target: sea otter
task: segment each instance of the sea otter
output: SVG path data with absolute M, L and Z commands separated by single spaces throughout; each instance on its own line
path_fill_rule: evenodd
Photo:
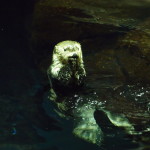
M 79 43 L 75 41 L 71 41 L 67 40 L 69 41 L 64 41 L 57 44 L 54 48 L 52 59 L 52 63 L 47 72 L 49 77 L 52 81 L 53 82 L 55 82 L 55 86 L 57 84 L 63 87 L 75 87 L 82 86 L 84 78 L 85 78 L 86 74 L 84 67 L 82 52 L 80 43 Z
M 49 99 L 57 104 L 58 108 L 57 112 L 60 116 L 67 117 L 71 117 L 74 121 L 74 126 L 73 133 L 77 136 L 87 141 L 100 145 L 103 141 L 104 137 L 103 131 L 101 127 L 97 122 L 95 118 L 95 113 L 98 109 L 101 113 L 97 116 L 104 119 L 102 121 L 100 118 L 100 123 L 107 119 L 109 125 L 112 127 L 113 126 L 121 127 L 125 128 L 126 132 L 130 134 L 134 134 L 134 127 L 129 121 L 124 114 L 115 113 L 111 112 L 104 108 L 105 107 L 103 103 L 101 98 L 97 95 L 95 91 L 89 90 L 88 87 L 82 88 L 82 90 L 75 90 L 83 86 L 84 80 L 86 76 L 86 72 L 84 66 L 81 47 L 80 43 L 73 41 L 64 41 L 57 44 L 54 49 L 52 59 L 52 63 L 49 67 L 47 72 L 50 82 L 51 90 L 50 88 Z M 57 86 L 61 87 L 61 90 L 57 90 Z M 64 91 L 67 91 L 66 94 L 64 94 Z M 112 105 L 109 102 L 108 105 Z M 106 127 L 104 130 L 108 128 Z M 72 92 L 69 91 L 72 90 Z

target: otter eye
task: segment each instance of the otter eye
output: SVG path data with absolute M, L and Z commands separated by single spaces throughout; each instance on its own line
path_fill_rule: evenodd
M 79 47 L 77 47 L 75 48 L 79 51 L 80 50 Z

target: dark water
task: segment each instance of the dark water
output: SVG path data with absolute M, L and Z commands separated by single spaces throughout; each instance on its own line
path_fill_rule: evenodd
M 80 40 L 83 47 L 88 49 L 83 52 L 85 64 L 85 68 L 87 72 L 87 84 L 85 88 L 78 93 L 72 93 L 65 97 L 60 97 L 61 100 L 70 100 L 74 102 L 73 104 L 60 103 L 58 110 L 57 104 L 48 99 L 49 91 L 49 85 L 46 73 L 46 67 L 49 63 L 49 49 L 49 45 L 47 46 L 31 47 L 32 39 L 31 33 L 34 8 L 35 1 L 31 1 L 21 2 L 16 0 L 9 3 L 5 2 L 0 4 L 0 44 L 0 69 L 1 67 L 0 76 L 0 150 L 66 150 L 73 149 L 86 150 L 90 149 L 97 150 L 101 149 L 106 150 L 146 150 L 150 149 L 150 86 L 149 82 L 140 82 L 132 83 L 132 79 L 128 81 L 128 75 L 123 79 L 118 80 L 117 76 L 110 74 L 110 70 L 115 70 L 116 66 L 115 65 L 105 64 L 105 67 L 112 68 L 107 71 L 103 70 L 98 70 L 99 66 L 95 62 L 101 58 L 102 63 L 105 59 L 106 53 L 99 54 L 99 49 L 92 47 L 95 51 L 91 53 L 91 49 L 92 38 L 98 46 L 106 49 L 113 48 L 117 45 L 113 45 L 118 37 L 132 29 L 138 24 L 139 29 L 143 27 L 139 25 L 143 20 L 149 17 L 149 11 L 147 3 L 136 3 L 136 7 L 138 11 L 143 12 L 140 15 L 136 14 L 136 9 L 131 6 L 132 17 L 127 21 L 121 22 L 122 26 L 111 29 L 111 24 L 117 24 L 121 20 L 119 16 L 117 21 L 106 19 L 104 14 L 103 19 L 103 28 L 100 32 L 104 32 L 101 36 L 90 33 L 83 34 L 78 38 L 73 38 Z M 89 116 L 94 117 L 99 127 L 103 131 L 104 139 L 100 146 L 88 142 L 79 137 L 75 136 L 72 132 L 77 122 L 79 116 L 74 113 L 83 106 L 88 109 L 94 111 L 94 114 Z M 114 126 L 110 121 L 102 109 L 113 114 L 116 116 L 127 118 L 130 124 L 134 126 L 135 130 L 131 133 L 124 128 Z M 73 18 L 74 21 L 80 24 L 85 32 L 91 30 L 88 28 L 98 27 L 90 24 L 96 20 L 84 20 L 91 23 L 84 27 L 77 14 L 82 14 L 81 17 L 85 17 L 83 12 L 78 10 L 69 11 L 77 16 L 77 18 Z M 97 19 L 97 14 L 104 12 L 104 9 L 93 14 Z M 129 10 L 128 14 L 120 16 L 122 17 L 127 17 L 131 15 Z M 57 40 L 52 38 L 53 43 L 53 47 Z M 112 34 L 107 34 L 103 29 L 107 30 Z M 95 6 L 95 4 L 91 2 L 91 6 Z M 103 3 L 106 9 L 107 3 Z M 36 62 L 42 60 L 44 63 Z M 44 59 L 48 60 L 45 64 Z M 107 38 L 109 42 L 105 42 Z M 67 108 L 63 108 L 64 104 Z M 67 107 L 71 105 L 71 109 Z M 105 22 L 107 25 L 105 29 Z M 107 24 L 109 21 L 110 25 Z

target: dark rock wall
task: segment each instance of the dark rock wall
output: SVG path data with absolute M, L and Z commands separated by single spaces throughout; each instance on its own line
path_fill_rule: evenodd
M 89 0 L 87 1 L 81 0 L 80 2 L 76 0 L 71 1 L 69 0 L 61 1 L 46 0 L 42 1 L 39 1 L 35 6 L 33 17 L 32 28 L 31 27 L 32 36 L 31 40 L 33 53 L 36 58 L 36 61 L 41 70 L 44 71 L 51 62 L 51 56 L 54 45 L 59 42 L 63 40 L 76 40 L 81 42 L 83 49 L 84 57 L 87 70 L 90 70 L 89 66 L 94 66 L 94 70 L 99 73 L 100 76 L 110 75 L 114 76 L 120 80 L 130 82 L 149 82 L 150 80 L 149 76 L 150 70 L 149 62 L 150 58 L 149 54 L 150 52 L 149 46 L 150 34 L 149 22 L 150 12 L 150 3 L 147 1 L 138 1 L 130 2 L 132 1 L 123 0 L 118 3 L 117 1 L 93 1 Z M 87 60 L 95 60 L 91 62 Z M 94 54 L 91 56 L 89 55 Z

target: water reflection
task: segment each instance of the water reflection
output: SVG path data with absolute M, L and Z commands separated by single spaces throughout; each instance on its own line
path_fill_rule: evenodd
M 72 131 L 74 135 L 82 139 L 91 143 L 99 145 L 101 147 L 106 147 L 109 149 L 107 145 L 104 145 L 109 141 L 114 141 L 119 139 L 119 143 L 115 142 L 113 143 L 114 148 L 119 147 L 121 142 L 124 145 L 125 149 L 129 148 L 140 147 L 139 143 L 148 142 L 150 139 L 150 137 L 146 135 L 149 134 L 150 128 L 149 122 L 150 122 L 149 112 L 149 108 L 150 98 L 149 100 L 150 92 L 150 88 L 147 84 L 145 87 L 139 84 L 137 85 L 126 85 L 115 88 L 109 87 L 108 91 L 108 85 L 104 87 L 101 87 L 93 89 L 89 85 L 84 87 L 81 91 L 71 91 L 66 95 L 61 94 L 53 102 L 56 104 L 57 108 L 55 109 L 59 117 L 66 119 L 71 119 L 73 122 L 73 126 Z M 105 100 L 102 94 L 107 88 L 107 93 L 103 93 L 105 96 Z M 49 94 L 53 94 L 52 90 Z

